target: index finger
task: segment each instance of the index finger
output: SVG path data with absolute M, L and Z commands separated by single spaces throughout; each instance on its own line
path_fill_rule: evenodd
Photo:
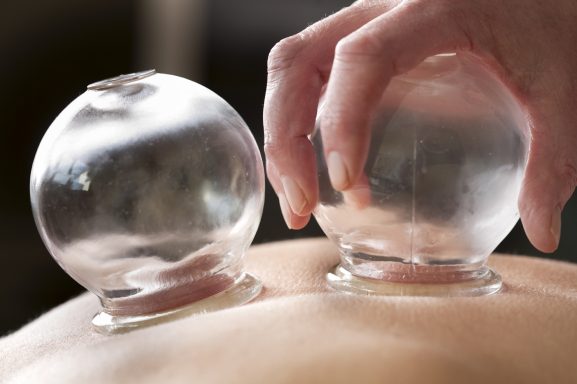
M 268 177 L 282 204 L 285 198 L 291 210 L 282 209 L 289 227 L 296 228 L 304 226 L 308 220 L 301 220 L 312 212 L 318 200 L 318 190 L 315 155 L 308 136 L 314 128 L 319 96 L 330 71 L 334 55 L 334 49 L 338 41 L 390 7 L 390 1 L 368 6 L 356 5 L 347 8 L 313 25 L 297 35 L 287 38 L 276 45 L 270 53 L 268 65 L 268 80 L 264 108 L 265 152 L 267 160 Z

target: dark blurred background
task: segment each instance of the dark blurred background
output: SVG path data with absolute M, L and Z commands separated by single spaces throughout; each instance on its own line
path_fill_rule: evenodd
M 24 0 L 0 3 L 0 105 L 1 109 L 0 150 L 0 251 L 2 268 L 0 272 L 0 335 L 16 329 L 52 307 L 79 293 L 83 290 L 57 266 L 45 249 L 36 230 L 30 210 L 28 189 L 29 173 L 35 151 L 45 131 L 61 110 L 82 92 L 89 83 L 120 74 L 153 68 L 160 72 L 183 76 L 201 83 L 218 93 L 237 109 L 251 128 L 258 142 L 262 146 L 262 110 L 266 78 L 266 63 L 268 52 L 278 40 L 301 30 L 315 21 L 348 5 L 351 1 L 337 0 L 131 0 L 114 2 L 58 0 L 47 2 Z M 314 222 L 302 231 L 288 231 L 284 225 L 276 199 L 267 185 L 266 207 L 255 243 L 323 234 Z M 576 223 L 577 202 L 573 199 L 565 211 L 563 219 L 564 231 L 559 251 L 546 257 L 576 261 L 577 240 L 571 236 Z M 528 242 L 521 228 L 517 227 L 497 250 L 503 252 L 538 255 Z

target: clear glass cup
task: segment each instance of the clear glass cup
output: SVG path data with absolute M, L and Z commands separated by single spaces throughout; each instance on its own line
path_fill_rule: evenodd
M 372 135 L 364 172 L 352 188 L 342 193 L 334 190 L 331 185 L 324 156 L 319 123 L 311 138 L 316 149 L 320 190 L 320 202 L 313 214 L 325 233 L 338 247 L 341 263 L 326 276 L 330 285 L 339 290 L 364 294 L 450 296 L 491 294 L 501 290 L 501 277 L 486 266 L 487 258 L 518 221 L 517 200 L 525 167 L 529 140 L 526 121 L 520 108 L 506 88 L 471 57 L 451 54 L 430 57 L 415 69 L 392 80 L 384 93 L 371 125 Z
M 207 311 L 244 303 L 255 297 L 261 290 L 261 281 L 243 271 L 243 255 L 253 239 L 261 217 L 264 199 L 264 172 L 259 150 L 246 124 L 234 109 L 215 93 L 200 85 L 179 77 L 148 71 L 117 77 L 90 85 L 87 91 L 66 107 L 49 128 L 39 146 L 32 169 L 30 188 L 33 212 L 40 235 L 53 257 L 69 275 L 100 298 L 103 310 L 92 320 L 97 329 L 105 333 L 115 333 L 200 311 Z

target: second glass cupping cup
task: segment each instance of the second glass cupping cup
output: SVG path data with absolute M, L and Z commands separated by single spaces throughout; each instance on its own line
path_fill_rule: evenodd
M 526 122 L 520 108 L 502 84 L 472 58 L 449 54 L 430 57 L 413 70 L 392 80 L 385 91 L 372 121 L 370 145 L 363 174 L 346 192 L 337 192 L 331 187 L 319 125 L 312 138 L 317 154 L 320 190 L 320 202 L 314 214 L 325 233 L 338 246 L 341 263 L 327 274 L 329 285 L 341 291 L 365 294 L 447 296 L 495 294 L 501 287 L 501 277 L 486 266 L 489 255 L 511 230 L 518 220 L 517 200 L 525 167 L 529 140 Z
M 99 297 L 103 309 L 92 321 L 101 332 L 114 333 L 196 312 L 208 311 L 249 302 L 261 291 L 261 282 L 243 271 L 243 255 L 253 239 L 261 217 L 264 199 L 264 174 L 262 162 L 256 143 L 245 123 L 234 109 L 215 93 L 196 83 L 174 76 L 148 71 L 114 78 L 93 84 L 60 114 L 45 134 L 35 157 L 30 184 L 33 211 L 40 234 L 48 249 L 61 267 L 82 285 Z

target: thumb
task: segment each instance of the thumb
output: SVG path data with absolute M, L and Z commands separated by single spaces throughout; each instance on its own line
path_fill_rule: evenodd
M 577 180 L 577 130 L 570 124 L 573 113 L 555 113 L 547 116 L 566 116 L 564 118 L 533 119 L 531 129 L 532 137 L 528 161 L 519 200 L 519 209 L 524 229 L 531 243 L 540 251 L 549 253 L 557 249 L 561 233 L 561 212 L 566 203 L 574 192 Z

